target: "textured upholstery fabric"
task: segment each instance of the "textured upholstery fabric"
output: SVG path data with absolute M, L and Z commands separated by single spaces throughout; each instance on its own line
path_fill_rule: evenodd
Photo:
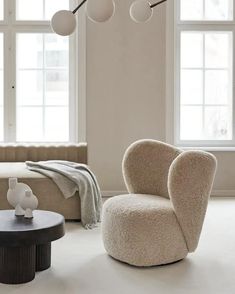
M 169 198 L 169 195 L 167 185 L 167 179 L 169 168 L 173 160 L 179 155 L 181 151 L 171 146 L 161 142 L 156 143 L 156 141 L 152 140 L 141 140 L 143 141 L 138 141 L 131 145 L 127 150 L 124 156 L 123 163 L 122 162 L 124 179 L 129 193 L 147 194 L 156 195 L 160 195 L 163 197 Z
M 179 225 L 170 200 L 161 197 L 150 195 L 130 194 L 115 197 L 106 201 L 104 205 L 104 215 L 102 223 L 102 228 L 104 244 L 105 248 L 110 255 L 115 258 L 124 262 L 137 266 L 152 266 L 158 264 L 164 264 L 173 262 L 184 258 L 188 252 L 181 229 Z
M 0 145 L 0 162 L 19 162 L 32 161 L 55 160 L 65 160 L 82 163 L 87 163 L 87 146 L 84 142 L 80 144 L 72 145 L 62 145 L 54 146 L 50 145 L 46 146 L 34 145 L 36 146 L 28 145 L 30 146 L 25 145 L 19 146 L 21 145 Z
M 168 182 L 170 195 L 177 217 L 185 236 L 189 252 L 193 252 L 197 247 L 204 219 L 211 190 L 214 177 L 214 172 L 216 168 L 216 160 L 214 156 L 208 153 L 199 151 L 186 151 L 179 155 L 173 162 L 170 168 Z
M 77 193 L 72 197 L 66 200 L 54 182 L 50 179 L 38 173 L 34 172 L 28 170 L 24 162 L 19 162 L 20 160 L 24 161 L 29 160 L 33 161 L 58 159 L 61 160 L 69 160 L 82 163 L 87 163 L 87 155 L 86 144 L 80 144 L 72 146 L 52 146 L 48 147 L 26 146 L 0 146 L 0 170 L 0 209 L 8 209 L 13 208 L 7 203 L 6 195 L 8 188 L 8 177 L 17 177 L 19 181 L 28 184 L 32 189 L 34 193 L 38 198 L 39 202 L 39 209 L 54 211 L 62 214 L 65 218 L 71 220 L 75 219 L 77 220 L 81 218 L 79 195 Z
M 172 146 L 154 140 L 142 140 L 131 145 L 125 153 L 123 163 L 123 172 L 126 185 L 130 194 L 114 197 L 105 202 L 103 209 L 102 224 L 102 234 L 105 248 L 108 254 L 121 261 L 137 266 L 150 266 L 170 263 L 182 259 L 190 252 L 194 251 L 197 247 L 215 174 L 216 168 L 216 160 L 214 156 L 206 152 L 198 151 L 183 151 Z

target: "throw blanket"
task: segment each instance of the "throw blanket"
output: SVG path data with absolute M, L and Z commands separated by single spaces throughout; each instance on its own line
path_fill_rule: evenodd
M 60 161 L 51 160 L 49 161 L 42 161 L 36 162 L 26 161 L 26 164 L 29 170 L 33 171 L 38 172 L 52 179 L 61 191 L 66 199 L 74 195 L 77 190 L 80 196 L 81 204 L 81 220 L 83 225 L 86 229 L 90 229 L 94 227 L 100 221 L 101 215 L 101 209 L 102 205 L 100 189 L 97 181 L 95 176 L 87 166 L 83 164 L 80 164 L 67 161 Z

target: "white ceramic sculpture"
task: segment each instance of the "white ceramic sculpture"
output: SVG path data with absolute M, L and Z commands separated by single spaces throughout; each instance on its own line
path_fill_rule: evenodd
M 33 194 L 31 190 L 27 190 L 26 192 L 25 190 L 25 196 L 21 199 L 20 204 L 20 205 L 25 211 L 25 218 L 33 218 L 33 210 L 35 210 L 36 209 L 38 205 L 38 201 L 37 197 Z
M 7 199 L 10 204 L 15 208 L 15 215 L 17 216 L 21 216 L 25 214 L 25 212 L 20 205 L 20 203 L 21 199 L 25 196 L 25 192 L 29 190 L 31 190 L 29 186 L 23 183 L 18 183 L 18 179 L 16 178 L 9 178 L 9 188 L 7 194 Z

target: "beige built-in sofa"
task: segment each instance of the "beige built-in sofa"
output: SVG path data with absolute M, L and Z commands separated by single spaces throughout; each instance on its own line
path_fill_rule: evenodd
M 77 192 L 73 197 L 66 200 L 54 182 L 50 179 L 38 173 L 34 172 L 28 170 L 25 164 L 25 161 L 60 160 L 65 160 L 87 164 L 87 146 L 84 142 L 80 144 L 61 146 L 34 146 L 4 145 L 0 146 L 0 209 L 7 209 L 11 208 L 7 201 L 6 196 L 8 188 L 8 179 L 11 177 L 17 177 L 19 182 L 22 182 L 29 185 L 37 197 L 38 197 L 39 203 L 38 209 L 54 211 L 62 214 L 68 220 L 80 220 L 80 200 Z

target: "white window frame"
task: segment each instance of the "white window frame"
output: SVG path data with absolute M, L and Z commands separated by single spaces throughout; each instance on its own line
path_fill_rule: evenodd
M 233 129 L 233 136 L 232 140 L 194 140 L 186 141 L 180 140 L 180 35 L 181 31 L 231 31 L 233 34 L 233 85 L 235 84 L 235 0 L 233 7 L 234 19 L 230 21 L 180 21 L 180 0 L 167 1 L 167 25 L 166 32 L 167 30 L 166 45 L 166 66 L 167 64 L 166 73 L 166 138 L 167 142 L 187 149 L 194 147 L 211 150 L 224 150 L 235 149 L 235 93 L 233 86 L 233 122 L 232 121 Z
M 16 81 L 16 33 L 31 33 L 35 32 L 42 33 L 52 33 L 50 25 L 50 21 L 20 21 L 16 20 L 16 0 L 4 0 L 4 20 L 0 22 L 0 33 L 3 33 L 4 41 L 4 124 L 4 143 L 16 143 L 16 93 L 15 89 Z M 86 104 L 85 99 L 86 95 L 85 62 L 86 58 L 85 54 L 86 36 L 85 32 L 86 28 L 86 23 L 84 10 L 79 13 L 77 31 L 69 39 L 69 81 L 69 142 L 57 142 L 60 143 L 72 143 L 81 142 L 86 140 Z M 78 5 L 79 0 L 70 0 L 70 7 L 72 9 Z M 26 142 L 29 143 L 36 143 L 43 144 L 47 143 L 56 144 L 56 142 Z

